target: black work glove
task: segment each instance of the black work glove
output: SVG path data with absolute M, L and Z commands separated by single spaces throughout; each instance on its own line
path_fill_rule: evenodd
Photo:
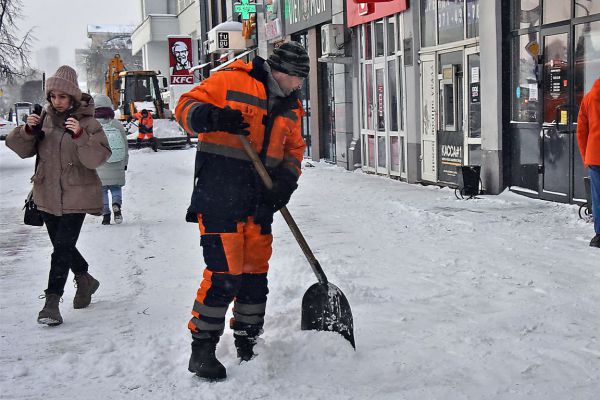
M 127 165 L 124 166 L 124 171 L 127 171 Z
M 275 211 L 272 206 L 264 203 L 260 203 L 257 207 L 255 212 L 253 216 L 254 223 L 265 227 L 269 227 L 273 222 L 273 216 Z
M 225 108 L 213 107 L 210 111 L 209 119 L 211 122 L 211 130 L 218 131 L 224 131 L 233 134 L 247 136 L 251 133 L 247 129 L 250 125 L 245 122 L 241 111 L 225 106 Z
M 286 205 L 289 201 L 292 194 L 298 186 L 297 183 L 297 177 L 290 171 L 286 168 L 282 167 L 278 167 L 270 173 L 273 183 L 273 188 L 269 190 L 265 188 L 262 194 L 262 199 L 261 203 L 271 206 L 272 210 L 277 211 Z

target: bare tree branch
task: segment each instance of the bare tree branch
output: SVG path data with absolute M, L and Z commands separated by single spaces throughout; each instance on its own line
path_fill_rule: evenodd
M 33 34 L 31 29 L 25 33 L 20 40 L 16 33 L 18 30 L 17 23 L 22 17 L 21 11 L 23 6 L 22 0 L 0 0 L 0 82 L 14 83 L 16 79 L 27 75 L 27 69 L 30 67 L 28 58 L 31 48 L 31 43 L 33 39 Z

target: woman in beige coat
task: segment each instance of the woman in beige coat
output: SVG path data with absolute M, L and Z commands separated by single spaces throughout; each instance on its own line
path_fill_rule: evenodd
M 59 309 L 59 304 L 70 270 L 74 272 L 77 289 L 73 302 L 74 309 L 85 308 L 91 303 L 91 296 L 98 288 L 99 282 L 88 273 L 88 263 L 78 251 L 76 245 L 86 213 L 100 216 L 102 209 L 101 184 L 95 168 L 109 158 L 111 154 L 107 139 L 100 125 L 94 118 L 94 105 L 91 97 L 81 92 L 78 86 L 76 73 L 70 66 L 62 66 L 46 82 L 46 94 L 48 102 L 40 116 L 33 114 L 28 116 L 26 125 L 14 129 L 6 138 L 6 145 L 22 158 L 37 156 L 36 170 L 32 178 L 34 201 L 41 213 L 53 246 L 48 284 L 45 294 L 46 302 L 38 317 L 38 324 L 59 325 L 63 321 Z

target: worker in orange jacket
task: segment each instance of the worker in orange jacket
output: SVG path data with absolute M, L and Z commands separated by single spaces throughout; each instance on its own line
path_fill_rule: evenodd
M 138 149 L 141 148 L 142 142 L 147 137 L 150 142 L 151 148 L 156 152 L 158 148 L 157 141 L 153 134 L 153 118 L 151 113 L 146 109 L 142 109 L 141 112 L 135 113 L 134 116 L 138 121 L 138 135 L 136 141 L 136 146 Z
M 591 183 L 592 201 L 592 211 L 594 218 L 595 235 L 590 242 L 590 246 L 600 248 L 600 79 L 597 79 L 592 88 L 584 97 L 581 103 L 578 118 L 577 135 L 580 152 L 584 163 L 588 168 Z
M 224 330 L 226 312 L 230 303 L 234 301 L 233 316 L 230 322 L 238 357 L 243 362 L 255 357 L 254 346 L 263 329 L 267 295 L 267 275 L 272 248 L 271 226 L 274 212 L 286 205 L 297 186 L 305 145 L 301 135 L 301 118 L 303 114 L 298 91 L 309 72 L 309 56 L 299 43 L 289 42 L 277 47 L 267 61 L 257 56 L 251 64 L 239 60 L 200 83 L 197 87 L 180 97 L 175 113 L 178 123 L 190 134 L 198 134 L 194 187 L 187 219 L 198 223 L 206 266 L 188 326 L 192 334 L 192 352 L 188 368 L 198 376 L 210 380 L 220 380 L 226 377 L 226 369 L 215 357 L 216 346 Z M 238 135 L 246 136 L 268 170 L 274 182 L 273 190 L 266 190 L 244 150 Z

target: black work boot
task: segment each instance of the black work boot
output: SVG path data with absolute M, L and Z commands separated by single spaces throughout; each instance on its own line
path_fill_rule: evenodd
M 158 144 L 157 139 L 156 137 L 152 137 L 150 140 L 151 147 L 154 152 L 157 152 L 158 148 Z
M 142 139 L 140 138 L 136 138 L 136 149 L 141 149 Z
M 73 300 L 73 307 L 76 309 L 86 308 L 90 304 L 91 300 L 91 295 L 95 293 L 99 286 L 99 282 L 88 273 L 86 271 L 85 273 L 75 274 L 74 282 L 76 282 L 76 286 L 77 290 Z
M 110 213 L 108 214 L 104 214 L 103 216 L 102 225 L 110 225 L 111 214 Z
M 256 337 L 247 335 L 239 335 L 234 333 L 234 341 L 237 352 L 237 357 L 241 360 L 239 362 L 248 361 L 255 357 L 256 355 L 253 350 L 256 343 Z
M 61 296 L 57 294 L 46 294 L 45 297 L 46 300 L 43 309 L 39 313 L 37 320 L 39 324 L 45 324 L 49 326 L 54 326 L 62 324 L 63 320 L 59 310 L 59 304 Z
M 193 338 L 192 345 L 192 353 L 189 362 L 188 370 L 194 373 L 199 377 L 211 381 L 218 381 L 226 379 L 226 369 L 217 359 L 215 355 L 216 347 L 220 337 L 215 338 L 199 339 Z
M 596 234 L 591 240 L 589 245 L 592 247 L 595 247 L 600 248 L 600 234 Z

